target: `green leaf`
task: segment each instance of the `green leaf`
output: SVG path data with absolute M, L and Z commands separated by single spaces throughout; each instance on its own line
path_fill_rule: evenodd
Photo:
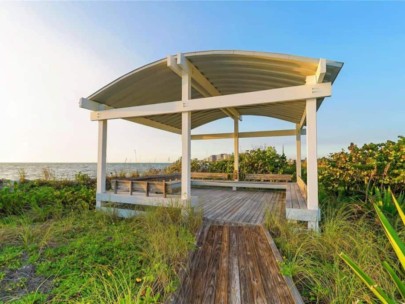
M 396 302 L 392 299 L 384 292 L 382 288 L 377 285 L 351 258 L 342 252 L 339 255 L 345 262 L 356 274 L 367 286 L 377 297 L 382 303 L 387 304 L 395 304 Z
M 377 205 L 375 203 L 374 205 L 375 209 L 383 227 L 386 234 L 395 252 L 398 257 L 401 264 L 404 270 L 405 270 L 405 245 L 400 239 L 394 228 L 391 225 L 388 220 Z
M 405 285 L 400 279 L 390 265 L 385 261 L 382 264 L 383 266 L 387 271 L 390 275 L 395 284 L 403 299 L 405 299 Z

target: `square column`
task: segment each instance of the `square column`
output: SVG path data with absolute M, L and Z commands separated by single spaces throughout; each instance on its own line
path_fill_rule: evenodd
M 98 151 L 97 174 L 97 182 L 96 193 L 106 193 L 106 158 L 107 136 L 107 120 L 100 120 L 98 123 Z M 101 201 L 96 201 L 96 207 L 97 209 L 101 208 Z
M 307 129 L 306 127 L 307 142 L 306 146 L 307 152 L 307 204 L 308 210 L 315 210 L 319 212 L 318 201 L 318 177 L 317 154 L 317 99 L 306 99 L 306 115 Z M 319 226 L 319 213 L 318 216 L 318 220 L 314 222 L 308 222 L 308 228 L 311 229 L 318 230 Z
M 182 155 L 181 188 L 181 198 L 183 202 L 189 200 L 191 196 L 191 112 L 183 112 L 182 115 Z
M 301 129 L 299 124 L 296 124 L 296 171 L 297 181 L 299 176 L 300 178 L 302 173 L 301 166 Z
M 234 118 L 234 175 L 233 177 L 235 181 L 238 181 L 239 179 L 239 122 L 237 118 Z
M 239 181 L 239 122 L 238 118 L 234 118 L 234 163 L 233 180 L 235 181 Z M 234 187 L 231 189 L 235 191 L 238 189 L 235 187 Z
M 191 111 L 183 111 L 182 114 L 182 132 L 181 136 L 182 140 L 182 158 L 181 181 L 181 199 L 183 204 L 187 203 L 191 198 Z M 191 78 L 189 72 L 186 70 L 182 70 L 182 100 L 183 102 L 191 99 Z

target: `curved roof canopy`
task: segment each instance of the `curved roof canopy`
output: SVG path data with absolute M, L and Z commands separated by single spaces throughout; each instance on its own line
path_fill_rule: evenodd
M 219 95 L 225 95 L 305 85 L 307 76 L 316 75 L 321 60 L 312 58 L 270 53 L 245 51 L 204 51 L 181 54 L 192 67 L 192 90 L 191 95 L 193 99 Z M 134 70 L 107 85 L 88 97 L 89 100 L 114 108 L 122 108 L 178 101 L 182 100 L 182 81 L 179 73 L 170 64 L 170 60 L 177 60 L 180 55 L 176 55 L 156 61 Z M 219 104 L 217 109 L 211 109 L 192 112 L 192 129 L 218 119 L 226 117 L 231 113 L 237 113 L 241 115 L 256 115 L 272 117 L 299 124 L 305 110 L 305 100 L 294 101 L 266 104 L 242 106 L 230 109 L 221 109 Z M 170 114 L 154 115 L 143 118 L 125 118 L 132 121 L 170 131 L 181 129 L 181 113 L 174 113 Z M 328 82 L 333 83 L 344 63 L 328 60 L 323 60 L 325 72 L 321 82 Z M 319 108 L 323 98 L 318 100 Z

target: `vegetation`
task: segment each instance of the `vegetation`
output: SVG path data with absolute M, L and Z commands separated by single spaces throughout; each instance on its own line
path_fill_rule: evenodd
M 369 211 L 367 203 L 357 202 L 348 202 L 340 201 L 335 198 L 327 198 L 322 203 L 322 211 L 321 233 L 309 231 L 300 223 L 287 222 L 279 217 L 267 216 L 266 224 L 274 238 L 277 245 L 284 257 L 284 261 L 281 267 L 284 274 L 293 278 L 304 299 L 305 303 L 375 303 L 377 299 L 373 295 L 344 262 L 338 255 L 342 252 L 356 258 L 357 264 L 371 277 L 393 298 L 396 293 L 395 287 L 381 262 L 382 257 L 391 265 L 397 265 L 395 255 L 389 248 L 383 231 L 377 223 L 373 213 Z M 403 237 L 405 231 L 402 227 L 399 231 L 399 235 Z
M 25 214 L 35 221 L 42 221 L 52 218 L 59 218 L 67 212 L 94 209 L 95 203 L 95 192 L 94 181 L 93 181 L 78 174 L 75 181 L 38 180 L 32 181 L 27 181 L 23 183 L 16 183 L 7 185 L 0 189 L 0 215 L 18 215 Z
M 78 172 L 74 181 L 56 181 L 52 172 L 44 171 L 42 180 L 27 181 L 25 172 L 20 170 L 20 183 L 4 184 L 0 192 L 0 302 L 33 303 L 145 303 L 164 302 L 176 288 L 179 274 L 195 241 L 194 237 L 203 217 L 189 209 L 183 216 L 176 207 L 148 209 L 142 216 L 131 219 L 119 219 L 113 214 L 94 213 L 95 199 L 95 181 Z M 405 231 L 399 206 L 405 208 L 405 141 L 403 136 L 396 142 L 390 141 L 380 144 L 367 144 L 360 148 L 352 143 L 347 151 L 330 154 L 319 161 L 320 195 L 322 216 L 321 233 L 308 231 L 303 223 L 288 222 L 280 217 L 268 214 L 266 224 L 284 257 L 281 267 L 284 274 L 293 277 L 306 303 L 375 303 L 379 298 L 357 277 L 360 273 L 374 290 L 381 290 L 388 299 L 400 299 L 403 291 L 401 285 L 405 278 L 401 261 L 387 241 L 385 228 L 379 223 L 383 213 L 385 224 L 390 223 L 399 240 L 403 243 Z M 250 150 L 240 155 L 240 169 L 242 177 L 247 173 L 294 173 L 295 163 L 278 154 L 273 147 Z M 192 171 L 233 173 L 233 159 L 214 162 L 192 160 Z M 180 159 L 164 171 L 151 170 L 143 175 L 180 172 Z M 127 172 L 115 172 L 115 176 L 128 176 Z M 132 172 L 133 177 L 139 176 L 139 172 Z M 306 167 L 303 161 L 303 176 Z M 390 193 L 395 193 L 396 201 Z
M 292 174 L 295 170 L 295 162 L 287 162 L 286 156 L 278 154 L 274 147 L 265 147 L 250 150 L 240 154 L 239 165 L 240 177 L 243 178 L 245 174 L 254 173 L 275 173 L 277 174 L 288 173 Z M 216 161 L 215 162 L 193 159 L 191 163 L 191 170 L 195 172 L 215 172 L 228 173 L 232 174 L 234 170 L 234 156 L 232 155 L 229 159 Z M 181 172 L 181 158 L 166 169 L 167 173 Z
M 327 193 L 340 196 L 359 196 L 364 198 L 369 190 L 374 186 L 379 188 L 390 187 L 394 193 L 398 194 L 404 190 L 405 180 L 405 137 L 400 136 L 397 142 L 391 141 L 377 144 L 371 143 L 364 145 L 360 148 L 353 143 L 348 147 L 348 151 L 342 151 L 337 153 L 333 153 L 319 161 L 319 181 Z
M 405 245 L 399 236 L 377 204 L 373 204 L 379 220 L 381 223 L 394 252 L 395 252 L 402 267 L 402 273 L 405 269 Z M 396 300 L 388 295 L 380 286 L 361 269 L 349 256 L 342 252 L 340 256 L 352 269 L 356 274 L 376 296 L 382 303 L 391 304 L 395 304 Z M 405 300 L 405 284 L 397 274 L 390 263 L 384 261 L 381 263 L 392 279 L 392 284 L 397 287 L 398 293 L 403 300 Z M 405 225 L 405 216 L 398 202 L 392 194 L 394 204 L 402 221 L 402 224 Z M 404 277 L 404 272 L 401 276 Z
M 187 260 L 189 251 L 194 247 L 196 232 L 202 221 L 201 214 L 188 210 L 183 215 L 177 207 L 148 209 L 142 216 L 131 219 L 119 219 L 113 214 L 94 212 L 95 197 L 94 182 L 84 175 L 78 174 L 75 181 L 40 180 L 11 185 L 0 190 L 0 302 L 27 303 L 161 303 L 174 291 L 178 283 L 178 275 Z

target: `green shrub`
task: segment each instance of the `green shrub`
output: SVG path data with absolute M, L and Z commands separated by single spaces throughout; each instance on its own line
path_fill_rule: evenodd
M 29 213 L 38 220 L 42 221 L 48 218 L 56 217 L 60 216 L 63 212 L 75 210 L 85 210 L 94 209 L 95 203 L 95 190 L 94 186 L 85 185 L 81 182 L 57 181 L 38 181 L 28 182 L 22 183 L 16 183 L 11 187 L 3 187 L 0 191 L 0 215 L 15 215 Z
M 370 188 L 374 187 L 385 188 L 389 186 L 395 194 L 399 194 L 404 191 L 405 179 L 405 137 L 400 136 L 397 142 L 389 141 L 385 143 L 376 144 L 372 143 L 363 145 L 360 149 L 357 145 L 352 143 L 348 148 L 348 152 L 344 151 L 333 153 L 319 161 L 319 182 L 330 194 L 349 196 L 361 194 L 363 199 Z
M 287 173 L 292 174 L 295 170 L 295 163 L 288 163 L 285 154 L 279 155 L 274 147 L 265 147 L 250 150 L 240 154 L 239 165 L 240 177 L 243 178 L 245 174 L 254 173 L 274 173 L 278 174 Z M 232 154 L 229 159 L 216 161 L 212 162 L 203 160 L 192 159 L 191 163 L 191 170 L 194 172 L 215 172 L 232 174 L 234 170 L 234 157 Z M 181 158 L 166 168 L 166 172 L 169 173 L 181 172 Z

